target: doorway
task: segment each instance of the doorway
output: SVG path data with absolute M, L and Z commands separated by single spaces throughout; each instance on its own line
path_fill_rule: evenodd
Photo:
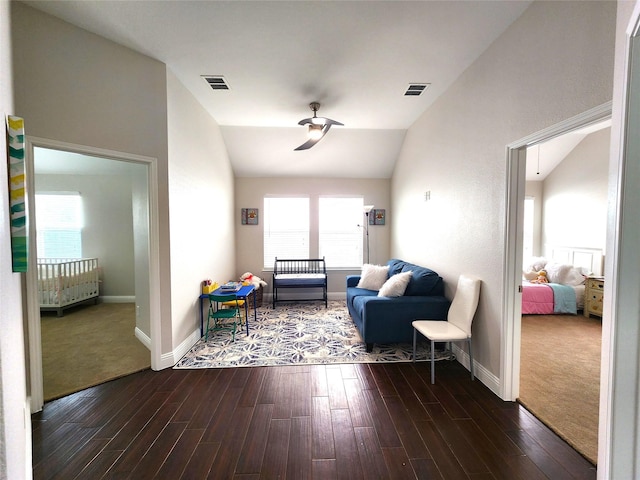
M 150 312 L 158 310 L 153 288 L 159 284 L 153 269 L 157 266 L 157 206 L 154 200 L 157 196 L 157 172 L 156 159 L 36 138 L 27 138 L 26 160 L 28 183 L 29 215 L 32 220 L 29 226 L 29 260 L 32 266 L 37 264 L 36 250 L 35 173 L 47 172 L 52 175 L 55 168 L 60 176 L 54 183 L 64 177 L 70 182 L 89 172 L 98 180 L 102 175 L 118 175 L 130 178 L 131 212 L 133 218 L 133 244 L 130 255 L 133 259 L 135 284 L 130 299 L 135 301 L 136 337 L 150 350 L 151 366 L 159 355 L 158 325 L 159 319 Z M 32 413 L 41 410 L 44 403 L 41 322 L 38 294 L 38 276 L 36 268 L 30 268 L 27 274 L 26 297 L 28 322 L 29 378 Z M 91 256 L 107 256 L 103 241 L 95 241 L 94 245 L 103 245 L 96 247 Z M 82 187 L 87 191 L 98 188 L 90 182 L 90 187 Z M 40 157 L 48 159 L 45 163 L 38 161 Z M 111 297 L 118 297 L 116 290 Z
M 507 201 L 505 269 L 505 288 L 507 293 L 504 297 L 504 312 L 501 360 L 501 376 L 503 380 L 501 398 L 514 401 L 518 398 L 520 386 L 521 336 L 522 295 L 521 290 L 523 247 L 524 237 L 523 233 L 524 223 L 524 201 L 526 194 L 526 150 L 572 131 L 598 124 L 611 118 L 611 101 L 567 120 L 517 141 L 507 146 Z
M 607 224 L 608 174 L 611 131 L 609 120 L 575 130 L 528 148 L 524 218 L 523 272 L 530 272 L 527 278 L 535 281 L 535 273 L 544 269 L 553 287 L 522 281 L 521 358 L 518 401 L 593 463 L 597 463 L 598 416 L 602 321 L 597 315 L 583 315 L 587 284 L 601 284 Z M 527 216 L 527 203 L 533 207 Z M 564 297 L 566 303 L 554 302 Z

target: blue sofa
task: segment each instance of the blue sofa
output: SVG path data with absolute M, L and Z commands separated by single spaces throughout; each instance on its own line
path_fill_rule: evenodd
M 403 296 L 397 297 L 378 297 L 378 291 L 358 288 L 359 275 L 347 276 L 347 305 L 349 313 L 366 345 L 367 352 L 371 352 L 374 344 L 401 343 L 411 343 L 413 339 L 412 321 L 417 319 L 446 320 L 450 302 L 444 295 L 444 284 L 442 279 L 435 271 L 396 259 L 388 261 L 389 269 L 388 277 L 403 272 L 412 271 L 411 278 Z

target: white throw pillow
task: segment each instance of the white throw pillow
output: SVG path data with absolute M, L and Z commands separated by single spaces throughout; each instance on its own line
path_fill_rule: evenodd
M 378 296 L 392 297 L 396 297 L 403 296 L 406 289 L 408 285 L 412 275 L 412 271 L 407 271 L 392 276 L 383 284 L 378 293 Z
M 529 265 L 524 268 L 524 271 L 531 271 L 538 272 L 541 270 L 545 269 L 546 263 L 547 265 L 547 260 L 543 257 L 531 257 Z
M 585 279 L 580 270 L 568 264 L 550 263 L 544 268 L 547 272 L 547 276 L 550 282 L 566 285 L 575 286 L 583 284 Z
M 372 290 L 379 290 L 388 278 L 389 265 L 382 266 L 378 265 L 364 264 L 362 268 L 362 273 L 357 288 L 360 288 Z

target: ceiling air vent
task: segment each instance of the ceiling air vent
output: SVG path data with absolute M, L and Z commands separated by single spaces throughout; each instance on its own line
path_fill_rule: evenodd
M 422 94 L 428 87 L 431 84 L 427 83 L 421 83 L 419 84 L 415 83 L 417 84 L 409 84 L 404 94 L 406 96 L 418 96 Z
M 226 81 L 224 77 L 219 75 L 203 75 L 202 77 L 213 90 L 229 90 L 230 88 Z

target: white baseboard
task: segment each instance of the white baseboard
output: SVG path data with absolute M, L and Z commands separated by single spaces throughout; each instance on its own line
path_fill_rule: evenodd
M 151 341 L 150 337 L 146 335 L 143 331 L 136 327 L 134 332 L 135 336 L 144 346 L 150 350 L 151 350 Z
M 135 296 L 100 296 L 99 298 L 99 302 L 104 303 L 135 303 Z
M 475 361 L 474 362 L 474 374 L 477 380 L 479 380 L 496 395 L 500 398 L 500 384 L 499 379 L 482 365 Z M 470 370 L 470 361 L 468 353 L 456 344 L 452 344 L 452 350 L 456 357 L 457 361 L 463 365 L 468 370 Z M 436 375 L 437 377 L 437 370 Z
M 196 329 L 179 345 L 171 352 L 166 353 L 161 356 L 161 364 L 159 369 L 171 368 L 190 350 L 201 337 L 199 329 Z

